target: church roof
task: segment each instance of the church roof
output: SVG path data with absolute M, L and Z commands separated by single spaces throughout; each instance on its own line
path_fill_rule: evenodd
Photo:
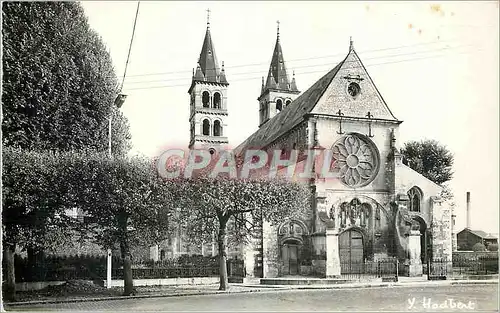
M 220 68 L 216 55 L 214 44 L 212 40 L 209 26 L 207 26 L 206 32 L 199 58 L 196 70 L 192 79 L 192 83 L 190 88 L 188 92 L 192 92 L 191 91 L 193 87 L 196 82 L 202 82 L 215 83 L 220 84 L 229 85 L 225 74 L 224 67 Z
M 372 112 L 376 117 L 372 120 L 379 120 L 392 121 L 400 123 L 390 110 L 377 89 L 356 53 L 351 43 L 349 52 L 344 59 L 297 98 L 287 106 L 278 114 L 261 125 L 259 129 L 237 147 L 235 152 L 239 154 L 245 149 L 253 148 L 258 149 L 266 148 L 271 144 L 304 121 L 308 114 L 316 114 L 336 116 L 337 110 L 341 109 L 345 117 L 365 118 L 366 112 Z M 344 96 L 337 90 L 333 89 L 332 82 L 340 71 L 351 71 L 354 66 L 368 81 L 369 87 L 366 92 L 372 94 L 375 100 L 370 101 L 365 101 L 357 106 L 353 106 L 348 103 L 341 102 L 334 104 L 328 103 L 329 98 L 337 99 Z M 326 100 L 322 104 L 318 106 L 318 102 L 329 89 Z M 362 108 L 362 110 L 355 110 L 355 107 Z
M 246 148 L 261 148 L 265 147 L 302 122 L 306 114 L 310 113 L 315 106 L 317 102 L 326 90 L 330 83 L 341 67 L 345 60 L 345 59 L 321 78 L 306 91 L 303 93 L 289 105 L 283 108 L 281 112 L 265 123 L 254 133 L 236 148 L 237 153 Z
M 220 74 L 220 70 L 215 51 L 213 42 L 211 36 L 209 27 L 207 27 L 205 37 L 199 59 L 199 63 L 202 71 L 207 81 L 211 81 L 216 82 Z
M 293 91 L 299 93 L 296 85 L 295 78 L 291 81 L 288 75 L 282 49 L 280 42 L 279 29 L 278 30 L 277 37 L 269 70 L 266 82 L 262 89 L 262 94 L 264 94 L 267 90 L 271 89 L 279 91 Z

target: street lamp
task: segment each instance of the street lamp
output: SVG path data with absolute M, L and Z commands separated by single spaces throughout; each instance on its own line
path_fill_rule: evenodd
M 109 157 L 112 157 L 112 112 L 111 112 L 108 119 L 108 151 Z M 114 101 L 114 105 L 119 109 L 122 107 L 127 97 L 127 95 L 120 93 L 119 93 L 115 99 Z
M 112 273 L 112 253 L 111 249 L 107 248 L 107 282 L 106 286 L 107 288 L 111 288 Z M 111 112 L 108 119 L 108 153 L 110 158 L 112 158 L 112 110 Z M 126 99 L 127 95 L 120 93 L 119 93 L 115 99 L 114 104 L 118 109 L 120 109 L 124 103 Z

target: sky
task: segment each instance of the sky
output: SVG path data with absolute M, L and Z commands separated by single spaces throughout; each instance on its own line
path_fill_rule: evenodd
M 411 140 L 434 139 L 445 145 L 455 155 L 454 176 L 450 184 L 455 196 L 458 230 L 465 228 L 465 200 L 467 190 L 471 192 L 471 228 L 498 233 L 499 222 L 499 161 L 499 88 L 499 38 L 498 1 L 445 2 L 382 2 L 342 1 L 232 2 L 223 1 L 207 2 L 141 1 L 123 92 L 129 96 L 121 110 L 129 120 L 134 153 L 150 156 L 158 155 L 168 147 L 187 148 L 189 140 L 189 89 L 192 72 L 200 53 L 207 25 L 207 9 L 210 9 L 210 30 L 219 62 L 224 61 L 228 82 L 228 126 L 225 130 L 231 146 L 237 146 L 258 128 L 258 100 L 262 76 L 266 77 L 275 43 L 278 19 L 280 23 L 280 40 L 289 75 L 294 71 L 299 90 L 304 91 L 341 61 L 347 55 L 351 36 L 357 52 L 377 87 L 395 116 L 401 121 L 399 145 Z M 111 55 L 119 80 L 123 78 L 137 6 L 135 1 L 83 1 L 83 5 L 91 27 L 101 35 Z

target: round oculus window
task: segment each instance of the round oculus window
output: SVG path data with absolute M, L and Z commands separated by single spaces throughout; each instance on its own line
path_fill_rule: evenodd
M 341 182 L 345 185 L 353 188 L 365 186 L 373 180 L 378 173 L 379 165 L 379 154 L 373 143 L 365 137 L 353 133 L 345 136 L 338 140 L 332 147 L 333 157 L 333 172 L 336 172 Z
M 355 82 L 351 82 L 349 85 L 347 90 L 350 96 L 355 97 L 359 94 L 361 90 L 360 86 L 356 83 Z

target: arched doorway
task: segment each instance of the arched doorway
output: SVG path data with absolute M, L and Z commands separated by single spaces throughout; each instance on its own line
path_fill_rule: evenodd
M 302 274 L 300 269 L 301 267 L 301 263 L 307 256 L 303 254 L 308 250 L 309 243 L 307 239 L 308 231 L 307 226 L 302 221 L 294 219 L 287 220 L 280 225 L 278 229 L 278 238 L 280 246 L 280 275 L 298 275 Z
M 301 244 L 298 240 L 288 239 L 283 243 L 282 248 L 283 273 L 283 274 L 288 275 L 299 275 L 299 260 L 300 248 Z
M 341 269 L 342 273 L 359 273 L 363 266 L 364 260 L 363 237 L 362 233 L 359 231 L 354 229 L 350 229 L 340 234 L 339 239 L 339 252 L 341 265 Z

